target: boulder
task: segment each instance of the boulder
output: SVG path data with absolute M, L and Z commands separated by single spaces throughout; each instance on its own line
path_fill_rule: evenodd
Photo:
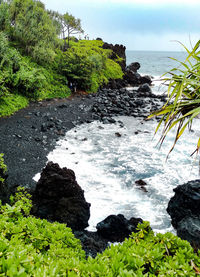
M 177 235 L 183 239 L 189 241 L 194 248 L 200 248 L 200 212 L 199 214 L 200 208 L 200 180 L 193 180 L 195 181 L 190 181 L 185 184 L 177 186 L 174 190 L 175 194 L 170 200 L 168 206 L 167 211 L 170 215 L 172 220 L 172 225 L 177 231 Z
M 124 76 L 124 80 L 126 80 L 129 85 L 136 86 L 140 85 L 141 81 L 140 83 L 141 75 L 139 73 L 132 71 L 129 69 L 127 69 Z
M 71 170 L 66 168 L 60 168 L 58 164 L 51 162 L 49 162 L 43 170 L 41 174 L 41 177 L 38 182 L 35 190 L 33 194 L 33 214 L 41 218 L 44 218 L 51 221 L 57 221 L 63 223 L 65 223 L 74 230 L 81 230 L 85 229 L 88 225 L 88 221 L 90 216 L 90 204 L 86 202 L 83 191 L 76 181 L 75 173 Z
M 136 228 L 137 228 L 138 223 L 142 223 L 144 221 L 140 218 L 136 218 L 132 217 L 129 221 L 121 214 L 117 214 L 119 215 L 111 215 L 109 216 L 105 219 L 97 224 L 96 229 L 97 227 L 97 233 L 102 237 L 112 242 L 121 242 L 126 238 L 133 232 L 137 232 Z
M 190 181 L 185 184 L 177 186 L 174 190 L 175 194 L 170 200 L 168 206 L 167 211 L 170 215 L 172 219 L 172 224 L 176 229 L 178 224 L 183 218 L 193 216 L 199 216 L 200 206 L 200 180 L 193 180 L 195 181 Z
M 182 220 L 178 222 L 177 227 L 177 234 L 180 238 L 188 241 L 195 249 L 199 249 L 200 247 L 200 216 L 187 216 L 182 219 Z
M 109 241 L 99 236 L 97 232 L 93 232 L 85 230 L 83 231 L 75 231 L 74 233 L 75 237 L 81 241 L 82 247 L 86 254 L 86 257 L 90 256 L 94 258 L 95 258 L 98 253 L 102 253 L 108 246 Z
M 129 71 L 137 72 L 137 69 L 138 71 L 140 67 L 140 63 L 136 62 L 134 62 L 132 63 L 126 67 L 126 70 L 131 70 Z
M 149 84 L 149 86 L 152 82 L 152 80 L 150 76 L 146 75 L 145 76 L 141 76 L 140 80 L 141 84 Z
M 152 95 L 152 91 L 150 86 L 148 86 L 150 85 L 146 83 L 141 85 L 140 85 L 137 91 L 140 95 L 141 96 L 145 97 L 146 95 L 147 97 Z

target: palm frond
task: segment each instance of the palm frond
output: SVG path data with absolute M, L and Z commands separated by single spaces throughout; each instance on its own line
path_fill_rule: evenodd
M 179 61 L 174 58 L 170 58 L 180 64 L 180 67 L 174 68 L 165 74 L 164 75 L 163 81 L 168 84 L 168 92 L 167 90 L 168 97 L 167 101 L 161 109 L 153 112 L 148 118 L 151 118 L 155 116 L 162 116 L 155 131 L 155 134 L 163 125 L 163 127 L 159 143 L 162 145 L 169 131 L 175 128 L 177 128 L 173 145 L 169 153 L 173 150 L 177 142 L 184 132 L 187 127 L 191 127 L 194 118 L 198 117 L 200 114 L 200 51 L 198 50 L 200 46 L 200 39 L 191 51 L 181 43 L 179 42 L 184 48 L 188 54 L 185 62 Z M 198 152 L 200 148 L 200 137 L 197 143 L 197 149 L 193 152 Z

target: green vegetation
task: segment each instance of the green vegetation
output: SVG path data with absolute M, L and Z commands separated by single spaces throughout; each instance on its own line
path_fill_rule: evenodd
M 81 26 L 81 20 L 79 19 L 77 19 L 72 15 L 68 13 L 66 13 L 63 15 L 62 15 L 57 12 L 53 11 L 47 11 L 54 20 L 54 22 L 57 22 L 56 25 L 59 30 L 60 30 L 62 38 L 65 41 L 64 44 L 63 50 L 66 50 L 68 46 L 69 49 L 70 37 L 72 35 L 84 33 L 84 32 Z M 67 37 L 68 44 L 66 44 L 66 39 Z
M 5 181 L 4 177 L 7 171 L 7 166 L 5 165 L 3 155 L 4 157 L 3 153 L 0 153 L 0 187 L 4 182 Z
M 84 260 L 85 255 L 82 249 L 79 241 L 75 239 L 70 229 L 63 224 L 55 223 L 49 223 L 49 221 L 37 219 L 31 216 L 27 217 L 30 212 L 31 206 L 30 195 L 19 189 L 15 197 L 10 198 L 12 205 L 1 205 L 0 210 L 0 276 L 68 276 L 67 272 L 72 268 L 75 268 L 79 261 Z
M 161 137 L 160 142 L 162 144 L 169 131 L 177 126 L 177 129 L 174 143 L 170 151 L 171 152 L 176 144 L 178 140 L 184 132 L 187 127 L 191 128 L 192 123 L 193 119 L 197 118 L 200 114 L 200 82 L 199 84 L 200 76 L 200 53 L 199 49 L 200 45 L 200 41 L 198 41 L 194 48 L 190 51 L 183 45 L 188 54 L 187 59 L 183 62 L 178 61 L 181 67 L 172 69 L 168 74 L 171 76 L 164 79 L 168 84 L 168 99 L 167 103 L 163 106 L 161 110 L 155 112 L 149 117 L 156 116 L 162 116 L 156 131 L 156 133 L 164 121 L 164 126 Z M 200 147 L 200 138 L 199 138 L 196 151 L 198 152 Z
M 0 117 L 2 116 L 6 116 L 10 115 L 15 112 L 19 110 L 20 109 L 25 108 L 28 104 L 29 103 L 27 98 L 21 95 L 14 94 L 10 94 L 5 96 L 0 97 Z
M 10 204 L 0 205 L 0 276 L 7 276 L 11 277 L 18 276 L 67 276 L 72 277 L 76 276 L 87 277 L 110 277 L 121 276 L 119 277 L 138 276 L 196 276 L 200 273 L 200 260 L 198 255 L 194 253 L 193 249 L 188 242 L 184 241 L 170 233 L 155 235 L 146 221 L 138 226 L 139 233 L 133 233 L 129 239 L 126 239 L 124 243 L 112 246 L 94 259 L 89 257 L 87 261 L 84 252 L 81 247 L 80 241 L 75 238 L 70 229 L 63 224 L 55 223 L 51 223 L 45 220 L 38 219 L 29 215 L 32 205 L 29 194 L 22 188 L 18 188 L 16 195 L 10 198 Z
M 81 40 L 77 42 L 71 42 L 70 47 L 67 52 L 58 51 L 56 63 L 58 67 L 58 72 L 63 75 L 67 77 L 69 81 L 77 82 L 77 86 L 86 91 L 96 92 L 99 86 L 109 81 L 109 79 L 118 79 L 122 78 L 123 74 L 122 70 L 119 64 L 117 63 L 121 59 L 114 61 L 108 58 L 111 54 L 111 50 L 105 49 L 102 48 L 104 42 L 97 40 L 91 41 L 85 40 Z
M 8 115 L 13 113 L 17 110 L 26 106 L 30 100 L 34 100 L 59 97 L 61 98 L 69 96 L 71 92 L 68 86 L 71 83 L 76 84 L 77 89 L 92 92 L 96 92 L 99 86 L 107 82 L 111 78 L 115 79 L 122 78 L 123 74 L 121 68 L 117 62 L 109 59 L 111 51 L 102 48 L 103 42 L 93 41 L 80 41 L 76 42 L 71 36 L 77 33 L 83 33 L 81 25 L 81 21 L 68 13 L 63 15 L 56 12 L 46 10 L 42 2 L 34 0 L 2 0 L 0 3 L 0 116 Z

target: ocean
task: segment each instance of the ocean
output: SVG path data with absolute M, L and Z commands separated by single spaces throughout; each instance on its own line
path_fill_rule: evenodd
M 178 52 L 156 51 L 126 51 L 126 61 L 127 65 L 135 61 L 140 63 L 141 67 L 138 72 L 143 75 L 150 75 L 155 77 L 159 77 L 173 68 L 176 67 L 180 66 L 180 64 L 170 58 L 174 58 L 182 62 L 186 59 L 188 53 L 184 52 Z
M 123 214 L 126 218 L 135 217 L 140 217 L 144 220 L 149 221 L 154 231 L 163 233 L 167 231 L 175 232 L 170 222 L 170 218 L 166 211 L 168 203 L 173 194 L 173 189 L 178 185 L 199 177 L 199 166 L 198 157 L 190 157 L 190 155 L 195 149 L 198 138 L 196 131 L 199 131 L 199 126 L 194 124 L 192 136 L 187 130 L 183 137 L 178 143 L 166 162 L 166 157 L 173 143 L 174 133 L 170 133 L 160 150 L 157 144 L 159 139 L 159 135 L 154 138 L 154 131 L 157 125 L 157 121 L 144 121 L 129 117 L 120 117 L 119 119 L 124 122 L 124 127 L 122 128 L 115 124 L 108 124 L 104 125 L 97 121 L 91 123 L 78 126 L 66 133 L 65 137 L 58 142 L 54 150 L 48 156 L 48 160 L 59 163 L 61 167 L 66 167 L 74 170 L 79 184 L 84 189 L 87 202 L 91 203 L 91 213 L 89 230 L 94 230 L 97 223 L 111 214 Z M 138 73 L 151 75 L 156 79 L 171 68 L 178 65 L 173 61 L 168 58 L 173 57 L 183 61 L 187 54 L 180 52 L 157 52 L 127 51 L 127 64 L 138 61 L 142 65 Z M 147 183 L 146 192 L 140 189 L 134 182 L 140 179 L 144 180 Z M 152 89 L 158 93 L 158 83 Z M 115 132 L 120 132 L 121 138 L 115 136 Z

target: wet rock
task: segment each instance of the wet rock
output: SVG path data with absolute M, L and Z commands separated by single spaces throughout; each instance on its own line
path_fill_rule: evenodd
M 15 134 L 15 138 L 16 137 L 21 139 L 23 137 L 21 135 L 17 134 Z
M 83 191 L 76 181 L 75 173 L 71 170 L 66 168 L 61 169 L 58 164 L 56 164 L 49 162 L 43 170 L 41 174 L 41 177 L 36 186 L 36 188 L 33 194 L 33 204 L 34 202 L 33 214 L 41 218 L 44 218 L 51 221 L 57 221 L 63 223 L 65 223 L 74 230 L 82 230 L 88 226 L 88 222 L 90 215 L 90 204 L 86 202 Z
M 94 258 L 95 258 L 98 253 L 102 253 L 108 246 L 108 240 L 105 239 L 100 236 L 99 236 L 97 232 L 92 232 L 84 230 L 85 231 L 78 231 L 74 232 L 75 237 L 79 239 L 80 239 L 83 249 L 86 253 L 86 257 L 90 256 Z
M 47 130 L 47 126 L 46 123 L 42 123 L 41 127 L 41 131 L 44 132 L 48 131 Z
M 35 141 L 38 142 L 42 141 L 41 140 L 41 138 L 37 137 L 35 137 Z
M 160 100 L 160 96 L 157 96 L 152 93 L 149 84 L 140 85 L 140 89 L 136 91 L 137 90 L 130 91 L 125 88 L 112 90 L 110 89 L 103 89 L 99 90 L 97 94 L 94 102 L 91 108 L 93 120 L 99 120 L 106 124 L 109 123 L 116 123 L 112 116 L 124 116 L 124 115 L 128 116 L 141 117 L 146 118 L 149 114 L 155 102 L 158 110 L 163 104 L 162 100 Z
M 127 69 L 133 71 L 133 72 L 137 72 L 137 69 L 138 71 L 140 67 L 140 63 L 136 62 L 134 62 L 127 66 Z
M 141 81 L 140 83 L 141 75 L 139 73 L 135 72 L 132 71 L 128 69 L 127 71 L 126 69 L 126 73 L 124 77 L 124 78 L 127 82 L 129 85 L 136 86 L 140 85 Z
M 177 234 L 180 238 L 188 241 L 189 242 L 190 242 L 194 249 L 200 249 L 200 216 L 185 216 L 177 225 Z
M 117 137 L 121 137 L 122 135 L 118 132 L 116 132 L 115 135 Z
M 141 76 L 140 82 L 143 84 L 149 84 L 149 86 L 152 82 L 152 80 L 150 76 L 146 75 L 145 76 Z
M 98 223 L 96 227 L 97 229 L 97 233 L 104 238 L 107 239 L 112 242 L 121 242 L 126 238 L 133 232 L 137 232 L 136 228 L 137 228 L 138 223 L 142 223 L 143 222 L 141 218 L 136 218 L 132 217 L 129 221 L 121 214 L 117 214 L 119 215 L 111 215 L 99 223 Z
M 58 106 L 58 108 L 63 109 L 64 108 L 68 108 L 68 105 L 66 104 L 62 104 Z
M 145 192 L 147 192 L 146 185 L 147 187 L 147 184 L 144 180 L 140 179 L 136 181 L 135 180 L 135 184 L 140 187 L 140 189 L 144 191 Z
M 175 194 L 170 200 L 168 206 L 167 211 L 170 215 L 172 220 L 172 224 L 177 230 L 177 235 L 184 239 L 188 240 L 192 245 L 200 245 L 200 217 L 199 213 L 200 209 L 200 180 L 189 181 L 185 184 L 177 186 L 174 190 Z
M 152 94 L 152 91 L 150 86 L 148 86 L 150 85 L 146 83 L 141 85 L 140 85 L 138 89 L 139 94 L 140 93 L 143 93 L 142 96 L 148 96 Z
M 178 222 L 180 222 L 184 217 L 193 216 L 197 216 L 199 215 L 200 207 L 200 180 L 194 180 L 182 185 L 177 186 L 174 190 L 175 194 L 170 200 L 168 206 L 167 211 L 170 215 L 172 219 L 172 224 L 176 229 L 177 227 Z

